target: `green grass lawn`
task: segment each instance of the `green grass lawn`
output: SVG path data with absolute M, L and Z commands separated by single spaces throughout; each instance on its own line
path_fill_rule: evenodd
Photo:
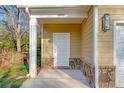
M 2 69 L 0 67 L 0 88 L 10 87 L 15 88 L 19 88 L 26 79 L 27 79 L 26 76 L 28 73 L 28 63 L 27 65 L 21 64 L 17 64 L 12 66 L 10 71 L 6 72 Z M 22 78 L 19 78 L 20 77 Z

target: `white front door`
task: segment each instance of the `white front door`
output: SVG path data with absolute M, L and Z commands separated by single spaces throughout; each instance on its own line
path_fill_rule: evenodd
M 60 67 L 64 67 L 62 66 L 67 67 L 69 66 L 69 62 L 70 50 L 70 34 L 68 33 L 53 33 L 53 50 L 54 62 L 54 66 Z
M 115 59 L 116 67 L 116 87 L 124 87 L 124 22 L 117 22 L 115 26 L 116 28 L 114 29 L 117 29 L 113 32 L 116 34 L 114 36 L 115 40 L 114 38 L 115 43 L 114 41 L 115 45 L 115 57 L 116 61 Z

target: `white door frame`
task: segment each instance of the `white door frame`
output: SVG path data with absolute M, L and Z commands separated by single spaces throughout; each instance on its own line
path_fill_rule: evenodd
M 54 56 L 54 36 L 56 35 L 60 35 L 64 34 L 68 35 L 68 61 L 70 57 L 70 33 L 53 33 L 53 58 Z M 56 60 L 55 58 L 54 61 L 54 66 L 56 66 L 56 63 L 55 65 L 56 62 L 55 63 Z M 68 65 L 69 67 L 69 64 Z
M 112 23 L 114 23 L 113 26 L 113 63 L 115 67 L 117 66 L 117 62 L 116 59 L 117 61 L 116 56 L 116 41 L 115 43 L 116 39 L 116 32 L 117 28 L 116 30 L 116 24 L 119 23 L 124 23 L 124 20 L 116 20 Z M 115 69 L 115 87 L 119 87 L 117 85 L 117 69 Z

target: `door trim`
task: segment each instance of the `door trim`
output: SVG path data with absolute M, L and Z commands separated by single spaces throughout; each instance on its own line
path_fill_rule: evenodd
M 117 85 L 117 69 L 116 69 L 117 68 L 117 57 L 116 57 L 116 30 L 118 29 L 116 27 L 117 25 L 116 25 L 117 23 L 124 23 L 124 20 L 115 20 L 115 21 L 113 21 L 114 24 L 113 24 L 113 63 L 116 68 L 115 68 L 115 87 L 118 87 Z M 119 87 L 120 87 L 120 86 Z
M 54 59 L 54 37 L 55 35 L 59 35 L 66 34 L 68 37 L 68 59 L 69 61 L 70 55 L 70 33 L 53 33 L 53 57 Z M 55 61 L 57 60 L 53 59 L 53 60 L 54 64 L 53 62 L 54 66 L 55 68 Z M 69 66 L 69 62 L 68 61 L 68 66 Z M 60 66 L 60 68 L 61 68 L 61 67 Z

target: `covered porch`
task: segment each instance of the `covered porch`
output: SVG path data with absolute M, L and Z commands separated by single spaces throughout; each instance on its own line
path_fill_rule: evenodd
M 33 87 L 57 87 L 69 87 L 98 87 L 98 64 L 97 59 L 98 61 L 97 54 L 97 42 L 98 20 L 98 7 L 96 6 L 88 6 L 82 5 L 84 6 L 41 6 L 37 7 L 33 6 L 27 6 L 26 8 L 29 14 L 30 18 L 30 61 L 29 66 L 30 66 L 29 70 L 30 78 L 32 78 L 25 82 L 24 81 L 24 85 L 21 87 L 26 87 L 25 85 L 28 87 L 32 87 L 29 85 L 33 85 Z M 37 73 L 37 31 L 40 30 L 41 40 L 41 71 Z M 49 80 L 50 80 L 52 79 L 54 80 L 50 82 L 56 82 L 56 84 L 55 85 L 51 85 Z M 73 82 L 72 85 L 68 85 L 68 82 Z M 80 86 L 75 86 L 75 84 L 73 83 L 75 83 Z M 41 83 L 36 83 L 34 82 L 43 82 Z M 46 86 L 41 86 L 44 85 L 45 82 Z M 68 86 L 64 86 L 63 83 L 66 85 Z M 53 78 L 50 77 L 53 76 Z M 55 47 L 57 46 L 58 48 Z

